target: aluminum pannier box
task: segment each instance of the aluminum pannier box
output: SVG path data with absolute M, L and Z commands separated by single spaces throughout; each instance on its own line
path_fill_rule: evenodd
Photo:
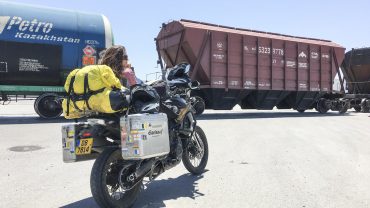
M 89 135 L 85 134 L 81 134 L 80 129 L 89 124 L 83 123 L 78 123 L 74 124 L 70 124 L 62 126 L 62 145 L 63 157 L 63 161 L 67 163 L 72 162 L 84 161 L 96 158 L 98 153 L 92 152 L 93 142 L 93 138 Z
M 168 154 L 170 150 L 169 138 L 168 125 L 168 119 L 166 114 L 162 113 L 156 114 L 135 114 L 122 117 L 120 121 L 121 131 L 122 153 L 123 159 L 144 159 Z

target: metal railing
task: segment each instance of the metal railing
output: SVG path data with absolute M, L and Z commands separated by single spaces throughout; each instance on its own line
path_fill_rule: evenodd
M 146 78 L 145 82 L 151 81 L 147 79 L 149 78 L 147 77 L 153 77 L 155 78 L 150 80 L 157 80 L 162 78 L 162 72 L 152 72 L 154 73 L 150 73 L 146 74 Z

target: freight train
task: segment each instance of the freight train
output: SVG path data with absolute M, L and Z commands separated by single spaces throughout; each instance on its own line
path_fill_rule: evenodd
M 36 98 L 35 103 L 35 110 L 42 118 L 51 118 L 58 117 L 62 112 L 61 106 L 58 97 L 65 93 L 63 87 L 66 77 L 71 70 L 87 65 L 96 64 L 99 57 L 99 52 L 113 45 L 113 36 L 109 20 L 104 15 L 76 12 L 72 11 L 7 2 L 0 2 L 0 101 L 4 103 L 13 99 Z
M 159 60 L 164 69 L 185 61 L 192 65 L 191 78 L 200 82 L 201 91 L 194 91 L 194 96 L 202 97 L 208 109 L 231 109 L 238 103 L 242 109 L 272 109 L 276 107 L 280 109 L 294 109 L 300 112 L 314 108 L 321 113 L 326 113 L 329 109 L 345 113 L 350 106 L 350 99 L 345 99 L 344 81 L 339 69 L 344 57 L 345 48 L 331 41 L 325 40 L 292 36 L 231 27 L 187 20 L 180 20 L 164 24 L 155 40 L 157 45 Z M 340 92 L 333 89 L 333 80 L 338 74 L 341 86 Z
M 363 81 L 353 74 L 357 55 L 344 54 L 345 48 L 331 41 L 318 39 L 292 36 L 218 25 L 187 20 L 181 20 L 163 24 L 161 30 L 155 39 L 160 63 L 163 70 L 182 62 L 190 63 L 193 67 L 191 73 L 192 79 L 197 80 L 201 83 L 201 90 L 193 92 L 193 96 L 204 101 L 207 109 L 232 109 L 237 103 L 244 109 L 289 109 L 293 108 L 299 112 L 314 108 L 321 113 L 325 113 L 330 109 L 345 113 L 351 106 L 366 112 L 370 109 L 370 96 L 359 92 L 359 85 L 363 86 Z M 0 101 L 30 97 L 35 97 L 35 111 L 43 118 L 57 118 L 62 112 L 58 98 L 65 93 L 63 87 L 67 74 L 75 68 L 97 63 L 99 52 L 113 44 L 113 36 L 110 24 L 105 16 L 93 14 L 4 2 L 0 2 L 0 73 Z M 333 90 L 333 82 L 336 75 L 340 78 L 340 91 Z M 344 79 L 349 87 L 349 93 L 345 94 Z M 341 65 L 344 77 L 338 72 Z

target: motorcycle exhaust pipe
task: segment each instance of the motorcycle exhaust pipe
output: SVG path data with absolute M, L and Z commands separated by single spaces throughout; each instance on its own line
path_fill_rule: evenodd
M 142 178 L 143 177 L 152 170 L 152 168 L 156 161 L 153 157 L 152 159 L 151 159 L 143 164 L 136 170 L 135 175 L 136 179 Z

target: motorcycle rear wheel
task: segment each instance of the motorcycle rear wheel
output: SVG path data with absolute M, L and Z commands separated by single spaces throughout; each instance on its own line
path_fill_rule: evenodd
M 141 189 L 142 185 L 142 181 L 139 182 L 129 190 L 125 191 L 122 187 L 120 182 L 120 178 L 127 178 L 135 169 L 134 164 L 123 160 L 121 154 L 120 148 L 108 148 L 102 152 L 96 160 L 94 164 L 91 172 L 90 183 L 91 190 L 93 197 L 97 203 L 101 207 L 115 207 L 124 208 L 131 207 L 135 202 Z M 125 169 L 128 169 L 127 174 Z M 132 172 L 130 169 L 132 166 Z
M 198 126 L 196 126 L 193 135 L 184 151 L 183 150 L 182 160 L 185 167 L 189 172 L 195 175 L 198 175 L 204 172 L 206 166 L 208 161 L 208 144 L 207 139 L 203 130 Z

